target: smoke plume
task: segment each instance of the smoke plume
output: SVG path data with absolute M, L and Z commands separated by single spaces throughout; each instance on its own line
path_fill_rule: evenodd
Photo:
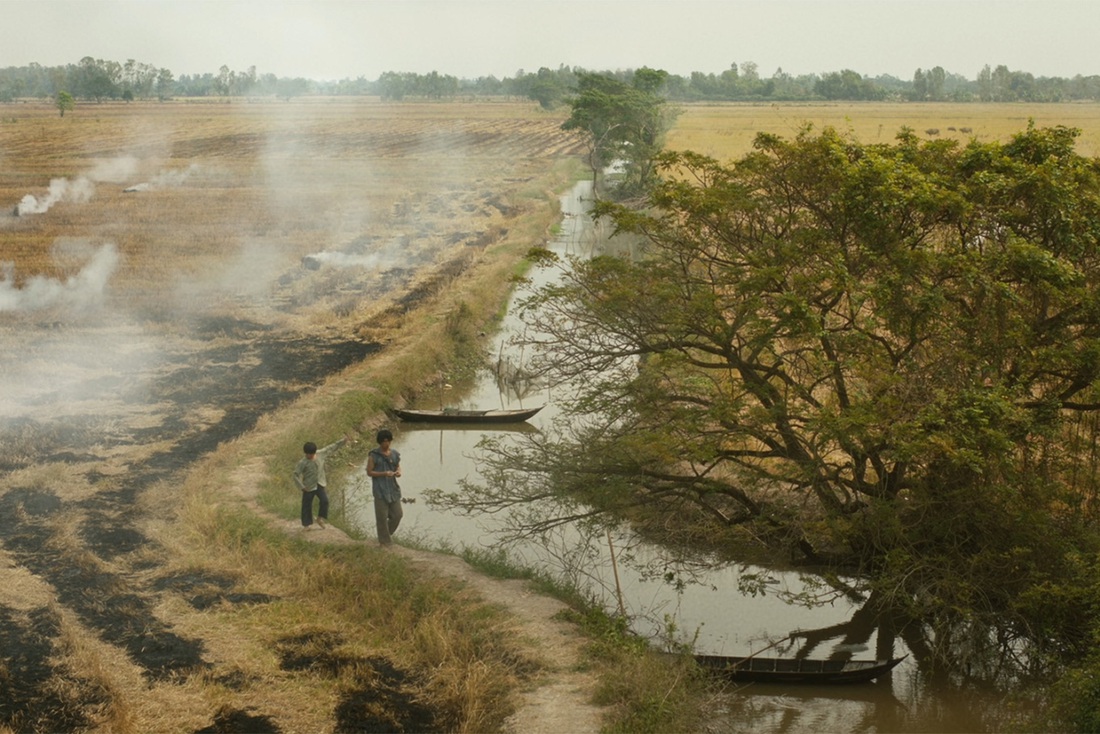
M 139 192 L 165 188 L 177 187 L 182 185 L 198 168 L 197 164 L 193 164 L 185 169 L 167 169 L 158 174 L 148 181 L 136 184 L 125 188 L 123 192 Z
M 340 268 L 353 267 L 369 268 L 374 266 L 383 259 L 380 253 L 358 254 L 351 254 L 335 251 L 322 251 L 309 254 L 303 258 L 303 265 L 310 269 L 318 269 L 322 264 Z
M 55 204 L 61 201 L 69 201 L 81 203 L 90 199 L 94 192 L 94 185 L 89 178 L 80 177 L 74 180 L 63 178 L 58 178 L 51 180 L 47 194 L 40 198 L 30 194 L 25 195 L 16 208 L 16 213 L 20 216 L 45 213 Z
M 131 174 L 137 164 L 136 159 L 127 156 L 98 162 L 88 174 L 72 180 L 65 178 L 56 178 L 51 180 L 46 195 L 39 197 L 29 194 L 25 195 L 16 207 L 15 213 L 19 216 L 45 213 L 55 204 L 63 201 L 81 203 L 87 202 L 93 195 L 95 190 L 95 182 L 120 180 Z
M 114 244 L 108 242 L 97 249 L 83 248 L 85 263 L 78 273 L 64 280 L 37 276 L 30 277 L 20 286 L 16 286 L 14 264 L 9 262 L 0 263 L 0 312 L 17 312 L 34 311 L 55 308 L 81 310 L 92 309 L 102 304 L 108 282 L 116 270 L 120 256 Z

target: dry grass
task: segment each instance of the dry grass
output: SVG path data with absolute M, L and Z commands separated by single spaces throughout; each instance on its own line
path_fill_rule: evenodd
M 166 287 L 181 300 L 257 295 L 255 289 L 309 254 L 385 237 L 412 264 L 470 244 L 457 236 L 505 228 L 506 191 L 535 178 L 552 160 L 577 148 L 575 138 L 558 131 L 561 117 L 529 113 L 529 108 L 503 104 L 463 106 L 459 114 L 449 105 L 399 106 L 337 100 L 311 103 L 86 105 L 62 119 L 47 106 L 15 105 L 0 127 L 0 228 L 5 242 L 3 260 L 14 263 L 18 280 L 41 274 L 55 277 L 73 274 L 55 255 L 57 241 L 117 243 L 123 261 L 115 281 L 130 306 L 162 304 Z M 47 215 L 6 217 L 27 194 L 48 201 L 51 181 L 63 181 L 67 196 L 52 206 Z M 124 189 L 147 183 L 149 190 L 127 193 Z M 78 189 L 87 200 L 69 200 Z
M 0 727 L 74 729 L 120 732 L 222 730 L 312 731 L 400 725 L 470 732 L 497 729 L 510 708 L 517 670 L 531 664 L 504 617 L 446 580 L 413 576 L 401 559 L 358 545 L 318 546 L 287 535 L 297 511 L 285 478 L 304 438 L 329 440 L 379 418 L 378 411 L 456 356 L 447 331 L 467 331 L 495 316 L 521 253 L 543 238 L 555 215 L 548 203 L 569 174 L 558 165 L 579 157 L 577 140 L 559 130 L 561 119 L 526 105 L 382 105 L 375 102 L 336 100 L 289 104 L 158 104 L 82 106 L 62 120 L 49 106 L 15 105 L 0 115 L 0 260 L 11 264 L 8 295 L 22 299 L 44 283 L 75 288 L 91 254 L 111 242 L 121 257 L 97 302 L 0 311 L 1 373 L 7 387 L 0 404 L 5 480 L 0 489 L 0 589 L 0 641 L 34 653 L 0 660 L 0 680 L 19 679 L 0 705 Z M 301 258 L 320 252 L 362 258 L 354 268 L 304 268 Z M 9 214 L 25 195 L 44 201 L 54 180 L 66 194 L 41 213 Z M 259 484 L 292 499 L 274 522 L 256 502 Z
M 1082 129 L 1077 148 L 1085 156 L 1100 156 L 1100 104 L 946 104 L 824 103 L 820 104 L 722 105 L 685 105 L 675 127 L 668 136 L 668 147 L 677 150 L 691 150 L 724 161 L 741 156 L 749 151 L 756 133 L 767 132 L 791 138 L 808 122 L 818 129 L 828 126 L 851 132 L 863 143 L 891 142 L 900 129 L 908 127 L 927 139 L 954 139 L 964 143 L 972 138 L 982 141 L 1005 141 L 1013 134 L 1024 130 L 1032 118 L 1038 126 L 1063 125 Z

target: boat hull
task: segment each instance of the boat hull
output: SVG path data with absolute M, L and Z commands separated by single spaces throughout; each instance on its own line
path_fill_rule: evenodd
M 424 422 L 473 424 L 518 423 L 526 421 L 540 411 L 542 406 L 536 408 L 516 410 L 427 410 L 393 409 L 393 414 L 404 421 L 426 423 Z
M 710 672 L 738 682 L 811 684 L 849 684 L 869 682 L 889 672 L 906 658 L 898 658 L 886 660 L 838 660 L 749 657 L 733 657 L 710 655 L 694 655 L 696 662 Z

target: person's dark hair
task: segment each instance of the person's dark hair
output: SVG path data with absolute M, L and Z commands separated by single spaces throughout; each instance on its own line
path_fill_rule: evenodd
M 389 429 L 383 429 L 377 432 L 376 440 L 379 444 L 386 440 L 393 440 L 393 435 Z
M 317 453 L 317 445 L 313 442 L 306 442 L 303 446 L 303 452 L 308 455 Z

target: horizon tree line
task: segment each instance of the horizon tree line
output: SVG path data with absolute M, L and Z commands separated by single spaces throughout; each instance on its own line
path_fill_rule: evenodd
M 177 76 L 169 69 L 129 59 L 124 63 L 85 56 L 77 63 L 49 68 L 36 63 L 0 69 L 0 103 L 11 103 L 22 98 L 54 99 L 63 91 L 83 101 L 154 99 L 165 100 L 175 97 L 259 97 L 290 98 L 311 95 L 378 96 L 387 101 L 493 96 L 519 97 L 534 100 L 547 110 L 560 106 L 577 87 L 579 77 L 594 71 L 562 65 L 555 69 L 543 67 L 536 72 L 517 71 L 514 76 L 500 79 L 491 75 L 468 79 L 433 71 L 427 74 L 387 71 L 372 81 L 362 76 L 334 81 L 323 81 L 258 72 L 254 65 L 238 72 L 223 64 L 216 72 Z M 1038 77 L 1025 71 L 986 65 L 971 79 L 938 66 L 916 69 L 911 80 L 884 74 L 870 77 L 850 69 L 792 76 L 779 67 L 770 77 L 762 76 L 756 63 L 748 60 L 717 73 L 694 71 L 687 76 L 667 73 L 660 94 L 670 101 L 840 101 L 1063 102 L 1100 100 L 1100 74 L 1065 77 Z M 630 85 L 637 69 L 595 72 Z

